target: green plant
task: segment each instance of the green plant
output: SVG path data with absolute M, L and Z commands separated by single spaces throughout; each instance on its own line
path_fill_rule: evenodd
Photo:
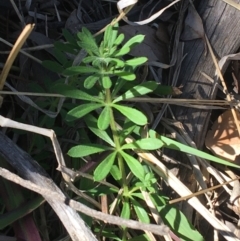
M 151 218 L 146 209 L 143 192 L 147 192 L 154 205 L 161 213 L 168 214 L 164 219 L 165 223 L 172 227 L 177 234 L 184 240 L 203 240 L 201 235 L 191 226 L 182 213 L 172 206 L 167 204 L 167 199 L 157 188 L 155 175 L 149 166 L 139 160 L 132 150 L 149 151 L 165 147 L 175 149 L 202 157 L 206 159 L 228 165 L 236 166 L 218 158 L 189 147 L 160 135 L 153 131 L 149 131 L 149 137 L 141 137 L 144 128 L 148 123 L 147 118 L 143 112 L 126 104 L 126 100 L 148 94 L 160 88 L 155 81 L 149 81 L 139 84 L 136 79 L 135 71 L 137 67 L 143 64 L 148 60 L 144 57 L 126 59 L 127 55 L 136 44 L 140 44 L 144 40 L 144 35 L 137 35 L 124 43 L 124 34 L 118 35 L 118 26 L 109 26 L 106 30 L 102 39 L 96 40 L 90 32 L 84 27 L 75 39 L 65 31 L 64 35 L 69 44 L 56 44 L 55 58 L 59 61 L 45 61 L 45 66 L 68 77 L 69 84 L 64 84 L 62 79 L 53 87 L 54 91 L 77 101 L 66 104 L 67 113 L 65 119 L 69 124 L 83 119 L 89 131 L 98 138 L 98 143 L 91 141 L 86 132 L 85 137 L 80 144 L 72 147 L 68 152 L 69 157 L 81 159 L 90 156 L 94 158 L 96 154 L 105 152 L 105 156 L 93 172 L 94 181 L 100 181 L 106 178 L 116 183 L 121 191 L 115 202 L 120 208 L 120 216 L 128 219 L 136 216 L 142 222 L 149 223 Z M 73 66 L 73 60 L 67 57 L 60 51 L 74 53 L 83 48 L 87 53 L 78 66 Z M 90 191 L 103 194 L 113 193 L 117 190 L 104 189 L 99 190 L 95 187 Z M 122 240 L 127 240 L 127 229 L 122 226 Z M 178 229 L 174 229 L 176 215 L 180 216 Z M 136 140 L 126 145 L 125 138 L 131 136 Z M 104 232 L 106 237 L 113 235 L 106 227 Z M 149 240 L 144 236 L 141 240 Z

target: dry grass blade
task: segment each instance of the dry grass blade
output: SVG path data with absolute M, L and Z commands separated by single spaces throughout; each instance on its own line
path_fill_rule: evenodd
M 182 201 L 182 200 L 186 200 L 190 198 L 195 196 L 195 197 L 202 194 L 207 193 L 209 191 L 211 191 L 221 187 L 228 184 L 232 182 L 240 179 L 240 177 L 236 178 L 235 178 L 231 180 L 215 186 L 199 191 L 195 193 L 191 194 L 190 195 L 179 198 L 169 201 L 170 204 L 176 203 Z
M 175 0 L 166 7 L 162 9 L 153 15 L 149 18 L 143 21 L 137 22 L 133 22 L 126 20 L 128 19 L 123 17 L 123 20 L 129 24 L 132 25 L 142 25 L 147 24 L 153 21 L 162 14 L 165 10 L 169 8 L 173 5 L 182 0 Z
M 0 76 L 0 90 L 2 90 L 6 79 L 8 75 L 10 69 L 14 61 L 22 46 L 32 31 L 34 27 L 34 24 L 28 24 L 24 29 L 18 38 L 16 42 L 13 47 L 12 51 L 11 51 Z
M 29 181 L 23 179 L 3 168 L 0 168 L 0 175 L 4 177 L 6 179 L 14 182 L 24 187 L 40 194 L 49 198 L 56 200 L 61 203 L 68 203 L 70 207 L 88 215 L 94 218 L 114 224 L 119 225 L 123 225 L 131 228 L 143 230 L 147 230 L 156 234 L 161 235 L 165 235 L 169 232 L 169 228 L 167 226 L 161 225 L 144 224 L 136 221 L 124 219 L 122 218 L 106 214 L 94 210 L 76 201 L 67 199 L 67 198 L 63 196 L 58 193 L 43 187 L 38 187 L 40 186 L 36 185 Z M 81 238 L 78 240 L 83 240 L 81 236 Z
M 232 0 L 221 0 L 228 4 L 239 10 L 240 10 L 240 4 L 237 3 Z

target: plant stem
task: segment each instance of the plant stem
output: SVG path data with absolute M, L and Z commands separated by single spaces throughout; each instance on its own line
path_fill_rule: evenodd
M 124 162 L 123 158 L 121 154 L 119 154 L 119 152 L 121 149 L 121 145 L 120 145 L 118 133 L 117 128 L 116 126 L 114 117 L 112 107 L 110 107 L 110 127 L 113 135 L 113 139 L 116 147 L 116 149 L 118 152 L 117 156 L 118 162 L 118 164 L 120 171 L 122 175 L 122 184 L 124 192 L 125 193 L 129 192 L 128 191 L 128 188 L 126 180 L 126 175 L 125 171 Z M 110 89 L 106 89 L 106 103 L 110 105 L 111 105 L 112 101 L 111 97 L 111 93 Z

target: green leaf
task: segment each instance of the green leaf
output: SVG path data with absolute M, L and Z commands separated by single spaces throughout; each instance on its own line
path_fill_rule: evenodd
M 121 49 L 114 52 L 113 55 L 115 57 L 120 57 L 125 55 L 129 53 L 130 52 L 130 48 L 128 47 L 124 47 L 126 48 L 121 48 Z
M 42 65 L 46 68 L 54 72 L 58 73 L 62 73 L 63 71 L 63 66 L 56 62 L 57 61 L 46 60 L 42 62 Z
M 66 29 L 63 29 L 62 32 L 65 39 L 70 43 L 74 45 L 76 45 L 76 40 L 74 36 Z
M 76 46 L 72 45 L 73 44 L 59 42 L 55 42 L 54 45 L 55 48 L 63 52 L 70 53 L 76 55 L 78 51 L 76 50 Z M 79 47 L 78 48 L 79 50 Z
M 68 76 L 72 75 L 85 74 L 98 73 L 99 71 L 100 70 L 93 67 L 87 66 L 89 67 L 81 66 L 73 66 L 71 67 L 70 67 L 63 71 L 64 76 L 65 75 L 70 75 Z
M 104 76 L 100 79 L 102 79 L 102 84 L 104 88 L 104 89 L 108 89 L 111 88 L 112 82 L 110 78 L 108 77 L 110 76 Z
M 138 125 L 146 125 L 147 123 L 147 119 L 145 115 L 141 112 L 133 108 L 119 105 L 115 104 L 113 104 L 113 108 L 117 109 L 120 112 L 127 118 L 133 122 Z
M 151 150 L 155 150 L 160 148 L 164 145 L 162 141 L 156 138 L 143 138 L 145 139 L 138 140 L 131 143 L 126 144 L 122 146 L 122 149 L 134 149 Z
M 105 237 L 108 239 L 106 240 L 111 240 L 122 241 L 122 238 L 119 238 L 116 233 L 117 232 L 112 232 L 113 228 L 112 227 L 108 228 L 106 227 L 103 229 L 101 225 L 99 229 L 95 224 L 94 229 L 94 234 L 95 232 L 98 236 Z
M 137 35 L 135 36 L 130 39 L 124 44 L 122 48 L 125 49 L 123 48 L 128 48 L 128 46 L 131 50 L 135 45 L 142 43 L 140 42 L 143 42 L 145 36 L 143 35 Z
M 122 127 L 122 129 L 123 130 L 119 131 L 119 137 L 120 143 L 125 143 L 125 138 L 131 134 L 134 130 L 136 128 L 136 124 L 135 124 L 128 119 L 125 119 L 125 121 Z
M 120 151 L 120 153 L 126 162 L 132 173 L 138 178 L 142 181 L 144 181 L 144 176 L 145 176 L 144 172 L 144 168 L 143 167 L 138 160 L 128 154 L 123 151 Z
M 100 58 L 96 58 L 92 63 L 92 65 L 98 69 L 99 69 L 99 73 L 100 71 L 101 67 L 102 69 L 103 62 L 105 65 L 105 63 L 104 59 Z
M 156 89 L 155 88 L 155 93 L 158 95 L 177 95 L 178 93 L 181 94 L 181 88 L 170 86 L 162 85 L 158 85 Z
M 86 64 L 89 63 L 90 63 L 96 60 L 98 57 L 94 56 L 88 56 L 84 58 L 82 62 Z
M 68 60 L 65 54 L 61 51 L 56 48 L 54 48 L 53 51 L 54 56 L 58 61 L 61 65 L 63 65 L 67 63 L 68 61 Z
M 181 238 L 181 240 L 186 240 L 186 241 L 190 240 L 199 241 L 204 241 L 204 239 L 202 235 L 198 232 L 188 220 L 182 212 L 180 211 L 175 207 L 171 205 L 163 205 L 165 206 L 161 206 L 157 207 L 159 214 L 162 218 L 164 223 L 173 229 L 175 234 Z
M 103 145 L 89 143 L 88 145 L 78 145 L 73 147 L 69 150 L 67 154 L 72 157 L 77 158 L 91 155 L 97 153 L 99 153 L 105 151 L 110 150 L 112 149 L 108 147 Z
M 240 166 L 230 162 L 214 156 L 204 152 L 188 146 L 178 142 L 166 137 L 160 135 L 156 137 L 159 138 L 164 144 L 164 146 L 170 149 L 178 150 L 182 152 L 190 154 L 201 157 L 202 158 L 215 162 L 228 166 L 234 167 L 236 168 L 240 168 Z
M 100 103 L 102 103 L 102 101 L 101 100 L 86 93 L 80 90 L 79 90 L 72 86 L 63 84 L 57 84 L 53 86 L 52 91 L 70 98 L 83 100 L 92 101 Z
M 121 211 L 120 217 L 126 219 L 130 219 L 130 213 L 131 215 L 130 209 L 130 205 L 128 201 L 123 201 L 123 207 Z
M 117 50 L 117 46 L 114 46 L 110 48 L 108 53 L 107 56 L 114 56 L 115 51 Z
M 89 114 L 88 115 L 84 117 L 85 122 L 90 130 L 97 136 L 106 142 L 113 147 L 115 147 L 115 143 L 113 141 L 109 136 L 106 131 L 100 130 L 97 125 L 97 120 L 93 115 Z
M 100 55 L 98 47 L 95 39 L 89 30 L 84 27 L 83 27 L 81 32 L 77 34 L 78 38 L 82 41 L 78 42 L 78 45 L 84 49 L 89 53 L 91 54 L 91 52 L 98 56 Z
M 110 171 L 110 172 L 112 176 L 116 181 L 120 181 L 122 177 L 121 174 L 121 173 L 117 165 L 113 165 Z
M 97 56 L 99 56 L 100 55 L 98 47 L 93 47 L 92 43 L 90 42 L 85 41 L 85 42 L 78 41 L 77 44 L 83 49 L 90 55 L 94 55 L 93 54 Z
M 123 42 L 124 38 L 125 38 L 123 33 L 119 34 L 121 35 L 118 35 L 117 39 L 115 40 L 114 45 L 118 46 L 119 45 Z
M 139 235 L 134 237 L 130 239 L 127 240 L 129 241 L 151 241 L 151 240 L 147 234 L 141 234 L 143 235 Z
M 129 66 L 138 66 L 143 64 L 144 63 L 148 60 L 146 57 L 137 57 L 139 58 L 135 58 L 125 61 L 125 64 Z
M 135 86 L 126 92 L 122 95 L 116 98 L 113 102 L 114 103 L 119 102 L 119 101 L 128 99 L 133 98 L 139 96 L 141 96 L 154 91 L 157 88 L 158 84 L 154 81 L 147 81 L 149 82 L 145 82 L 139 85 Z
M 136 79 L 136 75 L 133 73 L 128 72 L 124 71 L 115 71 L 112 73 L 120 77 L 125 80 L 130 81 L 132 81 Z
M 100 77 L 96 75 L 92 75 L 88 77 L 87 77 L 84 82 L 84 86 L 86 89 L 90 89 L 95 85 L 99 78 Z
M 141 206 L 139 202 L 138 203 L 135 199 L 131 199 L 131 202 L 135 211 L 137 215 L 137 216 L 142 223 L 150 223 L 150 220 L 148 214 L 145 210 L 145 208 Z
M 73 121 L 80 118 L 94 110 L 99 108 L 103 106 L 103 104 L 90 103 L 88 104 L 83 104 L 79 106 L 74 108 L 70 111 L 67 113 L 66 120 L 69 121 Z
M 109 173 L 112 167 L 116 157 L 116 154 L 118 153 L 114 152 L 110 154 L 98 165 L 99 166 L 95 169 L 94 174 L 94 180 L 96 181 L 100 181 L 104 179 Z
M 106 130 L 108 127 L 110 123 L 110 115 L 111 107 L 109 106 L 105 106 L 100 115 L 98 119 L 98 128 L 101 130 Z
M 105 31 L 104 36 L 104 41 L 103 39 L 104 45 L 104 47 L 109 49 L 112 48 L 113 45 L 117 37 L 118 31 L 118 24 L 113 25 L 115 26 L 108 25 L 108 26 Z
M 113 63 L 115 67 L 119 68 L 124 66 L 125 65 L 124 61 L 121 60 L 116 58 L 106 58 L 102 60 L 108 64 L 111 63 Z

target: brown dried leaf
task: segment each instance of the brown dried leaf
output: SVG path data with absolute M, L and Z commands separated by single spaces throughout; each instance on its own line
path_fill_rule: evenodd
M 240 139 L 233 117 L 231 110 L 227 110 L 221 115 L 218 118 L 214 123 L 212 127 L 212 130 L 208 131 L 205 141 L 205 145 L 214 153 L 218 156 L 229 160 L 230 161 L 234 161 L 238 163 L 240 160 L 239 156 L 240 154 Z M 239 123 L 240 123 L 240 113 L 236 112 Z

